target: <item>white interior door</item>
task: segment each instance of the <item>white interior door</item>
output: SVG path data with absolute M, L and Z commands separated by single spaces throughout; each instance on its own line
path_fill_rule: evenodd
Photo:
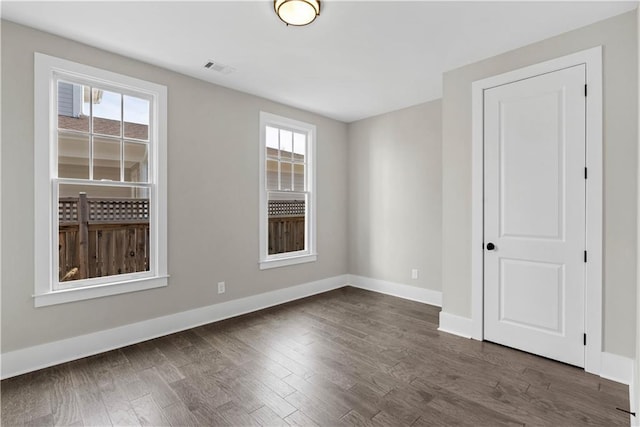
M 484 94 L 484 186 L 484 338 L 488 340 L 578 366 L 584 366 L 585 223 L 585 65 L 579 65 L 488 89 Z

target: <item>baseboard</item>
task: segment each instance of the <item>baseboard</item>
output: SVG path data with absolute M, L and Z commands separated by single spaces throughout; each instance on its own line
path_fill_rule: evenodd
M 441 292 L 409 285 L 361 276 L 355 275 L 349 275 L 349 283 L 351 286 L 380 293 L 441 307 L 442 305 L 442 294 Z
M 342 287 L 347 284 L 356 287 L 441 307 L 441 292 L 354 275 L 342 275 L 333 277 L 213 305 L 161 317 L 119 327 L 5 353 L 1 354 L 1 368 L 0 377 L 3 379 L 122 347 L 195 327 L 205 324 L 226 319 Z M 633 359 L 603 352 L 600 377 L 629 385 L 632 408 L 638 391 L 633 382 Z M 470 319 L 441 311 L 439 330 L 466 338 L 472 337 L 473 323 Z
M 206 324 L 248 313 L 294 300 L 343 287 L 349 281 L 348 274 L 333 277 L 226 302 L 152 319 L 98 332 L 44 344 L 1 354 L 1 378 L 3 379 L 88 356 L 111 350 Z
M 640 397 L 638 394 L 639 390 L 638 389 L 638 376 L 636 372 L 637 367 L 637 363 L 633 363 L 632 368 L 632 380 L 629 386 L 629 399 L 630 403 L 629 405 L 630 411 L 636 414 L 636 416 L 630 415 L 630 425 L 633 427 L 640 427 L 640 415 L 638 412 L 640 409 L 638 402 Z
M 623 384 L 630 385 L 632 384 L 633 372 L 633 359 L 606 352 L 601 352 L 601 369 L 599 375 L 603 378 L 618 382 Z
M 630 358 L 613 354 L 611 353 L 601 352 L 601 366 L 600 377 L 624 384 L 629 385 L 629 410 L 637 414 L 638 408 L 636 408 L 637 396 L 637 386 L 634 374 L 634 360 Z M 630 425 L 634 427 L 640 427 L 640 421 L 638 416 L 629 415 Z
M 463 317 L 442 311 L 441 310 L 439 320 L 439 331 L 445 332 L 469 339 L 472 338 L 474 325 L 472 319 Z

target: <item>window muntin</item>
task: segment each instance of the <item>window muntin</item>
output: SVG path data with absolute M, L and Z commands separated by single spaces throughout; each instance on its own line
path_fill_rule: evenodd
M 124 94 L 114 89 L 105 89 L 75 82 L 72 78 L 56 75 L 58 103 L 57 122 L 58 177 L 63 178 L 136 182 L 148 182 L 148 164 L 149 146 L 154 142 L 148 138 L 152 113 L 150 101 L 144 95 L 134 96 Z M 83 98 L 73 98 L 69 108 L 64 101 L 70 86 L 73 93 L 83 93 Z M 70 116 L 66 114 L 70 110 L 81 112 L 76 115 Z M 78 171 L 78 162 L 83 165 L 82 171 Z M 81 101 L 83 106 L 77 108 L 75 104 Z
M 305 208 L 308 194 L 305 184 L 305 158 L 304 154 L 307 150 L 307 134 L 273 126 L 266 126 L 266 190 L 268 194 L 268 255 L 280 254 L 307 250 L 305 243 L 307 217 Z
M 53 143 L 57 154 L 57 177 L 51 178 L 57 190 L 59 203 L 75 209 L 78 213 L 74 218 L 58 216 L 58 278 L 53 290 L 90 284 L 95 279 L 150 271 L 150 226 L 148 212 L 151 185 L 148 181 L 149 155 L 153 140 L 148 138 L 152 112 L 150 102 L 143 95 L 131 96 L 112 88 L 108 89 L 76 81 L 71 77 L 55 73 L 54 78 L 58 89 L 57 138 Z M 71 110 L 79 113 L 67 116 L 68 108 L 59 100 L 65 97 L 70 85 L 73 93 L 83 93 L 83 98 L 73 97 Z M 146 216 L 130 217 L 142 207 L 146 210 Z M 105 182 L 124 183 L 118 186 L 105 186 Z M 81 108 L 74 105 L 79 101 L 83 102 Z M 127 135 L 137 139 L 127 139 Z
M 261 245 L 260 252 L 261 268 L 268 268 L 295 263 L 315 260 L 315 227 L 314 202 L 315 198 L 313 174 L 313 145 L 315 137 L 315 126 L 262 112 L 261 117 L 262 140 L 261 149 Z
M 99 69 L 36 53 L 35 58 L 35 95 L 36 233 L 35 306 L 42 306 L 152 288 L 167 285 L 166 236 L 166 87 Z

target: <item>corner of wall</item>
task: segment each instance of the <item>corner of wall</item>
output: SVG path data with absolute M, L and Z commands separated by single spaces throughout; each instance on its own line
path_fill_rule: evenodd
M 438 330 L 444 332 L 470 339 L 473 337 L 474 325 L 472 319 L 448 313 L 443 310 L 440 313 L 440 324 Z
M 423 303 L 439 307 L 442 307 L 442 294 L 441 292 L 409 285 L 355 275 L 349 275 L 348 278 L 349 285 L 362 289 Z
M 632 367 L 632 380 L 629 386 L 630 411 L 635 413 L 635 416 L 630 415 L 630 425 L 640 427 L 640 387 L 640 271 L 638 271 L 640 264 L 640 227 L 637 225 L 640 224 L 640 170 L 637 170 L 638 190 L 638 195 L 637 204 L 638 208 L 636 221 L 637 231 L 637 236 L 636 243 L 637 247 L 636 272 L 636 335 L 635 358 Z M 638 89 L 638 96 L 637 100 L 638 106 L 638 123 L 640 127 L 640 5 L 636 10 L 636 35 L 638 63 L 637 71 Z M 638 153 L 636 165 L 640 169 L 640 135 L 638 135 Z

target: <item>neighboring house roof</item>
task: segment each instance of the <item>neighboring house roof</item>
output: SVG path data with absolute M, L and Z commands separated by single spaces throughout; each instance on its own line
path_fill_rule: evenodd
M 85 132 L 89 132 L 89 117 L 85 116 L 73 117 L 58 115 L 58 127 L 62 130 L 71 130 Z M 120 129 L 121 121 L 94 117 L 93 122 L 93 132 L 105 135 L 120 136 Z M 128 138 L 148 140 L 148 125 L 128 122 L 124 122 L 124 137 Z

